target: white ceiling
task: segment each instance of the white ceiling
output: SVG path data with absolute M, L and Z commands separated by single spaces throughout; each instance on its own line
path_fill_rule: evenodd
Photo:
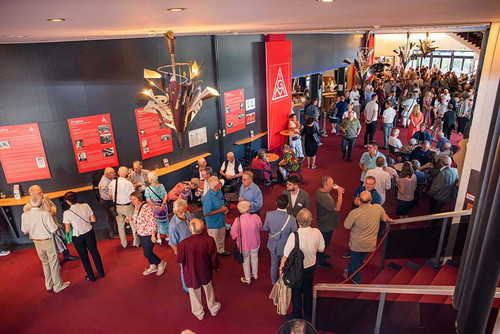
M 127 0 L 86 0 L 82 1 L 66 0 L 0 0 L 0 43 L 22 43 L 125 38 L 136 38 L 148 36 L 148 31 L 155 31 L 158 35 L 167 30 L 173 30 L 176 35 L 189 34 L 271 33 L 276 32 L 314 32 L 369 30 L 376 26 L 380 30 L 393 31 L 395 27 L 409 28 L 419 26 L 431 27 L 438 26 L 452 27 L 466 25 L 486 24 L 493 21 L 500 21 L 500 0 L 337 0 L 332 3 L 322 3 L 312 0 L 213 0 L 209 1 L 195 0 L 145 0 L 141 1 Z M 187 11 L 178 13 L 166 12 L 168 7 L 186 7 Z M 66 18 L 67 22 L 57 23 L 48 22 L 47 18 Z

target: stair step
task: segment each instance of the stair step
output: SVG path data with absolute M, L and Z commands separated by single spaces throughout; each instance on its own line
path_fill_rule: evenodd
M 443 286 L 454 286 L 456 283 L 458 273 L 458 269 L 451 265 L 447 263 L 440 269 L 438 273 L 433 280 L 430 285 Z M 423 295 L 420 300 L 421 303 L 436 303 L 441 304 L 446 303 L 449 298 L 451 304 L 451 296 L 427 295 Z
M 407 285 L 429 285 L 434 279 L 438 272 L 436 269 L 426 266 L 422 266 L 420 269 Z M 407 295 L 401 294 L 395 301 L 418 302 L 423 295 Z
M 388 266 L 377 275 L 370 283 L 371 284 L 386 284 L 390 282 L 397 274 L 403 267 L 394 263 L 391 262 Z M 379 300 L 380 294 L 378 293 L 360 293 L 357 298 L 360 299 L 368 299 Z M 399 270 L 395 270 L 394 268 L 398 268 L 399 266 Z M 390 265 L 393 264 L 392 266 Z
M 389 284 L 396 285 L 403 285 L 408 284 L 415 275 L 417 271 L 407 266 L 404 266 L 393 278 L 389 283 Z M 396 293 L 391 293 L 386 295 L 386 300 L 393 301 L 400 295 Z

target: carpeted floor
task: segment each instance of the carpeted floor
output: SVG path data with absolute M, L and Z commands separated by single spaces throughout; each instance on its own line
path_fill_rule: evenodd
M 213 317 L 207 312 L 203 321 L 199 321 L 190 313 L 189 297 L 181 290 L 180 269 L 169 246 L 156 246 L 155 251 L 163 259 L 167 260 L 167 269 L 163 276 L 143 276 L 142 272 L 147 265 L 141 249 L 122 249 L 118 240 L 105 240 L 98 243 L 107 276 L 93 283 L 86 281 L 84 271 L 79 260 L 62 264 L 62 279 L 71 281 L 71 287 L 59 294 L 45 292 L 43 274 L 40 261 L 34 249 L 15 251 L 10 255 L 0 258 L 0 333 L 72 333 L 76 332 L 113 333 L 155 332 L 176 333 L 188 328 L 198 333 L 275 333 L 284 321 L 283 317 L 278 315 L 268 296 L 271 289 L 269 274 L 270 257 L 266 247 L 267 235 L 262 233 L 262 243 L 259 255 L 259 279 L 248 286 L 240 281 L 242 267 L 236 263 L 232 257 L 220 258 L 220 272 L 215 273 L 214 284 L 216 299 L 223 305 L 217 317 Z M 303 169 L 304 183 L 301 187 L 312 195 L 312 210 L 315 217 L 314 194 L 323 175 L 331 175 L 336 183 L 346 188 L 341 214 L 342 220 L 348 215 L 355 190 L 359 185 L 360 172 L 357 162 L 364 151 L 362 137 L 356 143 L 351 164 L 341 159 L 340 143 L 341 137 L 330 134 L 322 140 L 324 145 L 319 148 L 317 161 L 318 169 Z M 340 257 L 347 249 L 349 232 L 340 226 L 334 233 L 332 242 L 327 252 L 331 257 L 332 270 L 317 268 L 315 282 L 342 282 L 342 272 L 348 261 Z M 263 221 L 267 210 L 275 210 L 275 199 L 285 188 L 281 185 L 275 185 L 264 193 Z M 380 255 L 378 253 L 363 271 L 363 281 L 369 282 L 379 274 Z M 388 193 L 386 207 L 389 215 L 395 219 L 395 190 Z M 420 205 L 412 210 L 411 215 L 427 214 L 429 201 L 424 197 Z M 227 238 L 226 249 L 231 251 L 235 242 Z M 455 145 L 462 136 L 454 132 L 452 141 Z M 228 222 L 232 223 L 237 211 L 233 208 Z M 379 129 L 375 139 L 382 143 L 382 133 Z M 406 130 L 402 129 L 400 138 L 406 138 Z M 71 244 L 72 253 L 77 254 Z M 337 197 L 334 190 L 333 197 Z

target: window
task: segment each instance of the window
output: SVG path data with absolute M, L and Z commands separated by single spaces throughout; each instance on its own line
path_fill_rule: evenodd
M 462 67 L 464 59 L 462 58 L 454 58 L 453 63 L 452 71 L 453 71 L 457 74 L 461 73 L 462 71 Z

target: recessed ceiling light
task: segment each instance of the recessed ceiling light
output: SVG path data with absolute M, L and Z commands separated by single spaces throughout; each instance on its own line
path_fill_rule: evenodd
M 50 18 L 48 19 L 47 20 L 47 21 L 52 22 L 63 22 L 67 20 L 64 18 Z
M 317 0 L 318 2 L 322 2 L 329 3 L 334 2 L 334 0 Z
M 19 35 L 14 37 L 20 38 L 24 38 L 27 37 L 23 35 Z
M 380 28 L 382 26 L 378 25 L 375 25 L 372 27 L 376 28 Z
M 186 8 L 168 8 L 165 10 L 172 12 L 180 12 L 185 11 L 188 9 Z

